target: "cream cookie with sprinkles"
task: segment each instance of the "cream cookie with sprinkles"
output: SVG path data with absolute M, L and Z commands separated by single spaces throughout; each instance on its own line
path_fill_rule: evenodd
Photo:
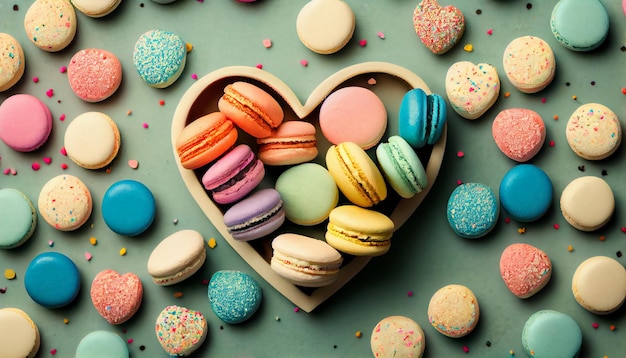
M 204 316 L 201 312 L 175 305 L 171 305 L 164 308 L 159 314 L 156 320 L 155 329 L 156 336 L 161 346 L 170 357 L 182 357 L 190 355 L 198 349 L 206 339 L 208 330 L 207 322 Z
M 27 36 L 32 43 L 39 48 L 45 51 L 52 52 L 57 52 L 67 47 L 75 37 L 77 26 L 76 14 L 73 6 L 69 0 L 36 0 L 29 8 L 24 19 L 24 28 Z
M 23 75 L 25 68 L 25 56 L 22 48 L 19 42 L 11 35 L 4 33 L 0 33 L 0 92 L 6 91 L 18 82 Z

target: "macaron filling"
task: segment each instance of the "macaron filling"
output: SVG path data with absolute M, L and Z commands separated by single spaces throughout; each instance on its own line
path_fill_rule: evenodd
M 230 188 L 237 183 L 243 180 L 247 177 L 249 172 L 253 172 L 256 167 L 263 164 L 258 160 L 256 160 L 252 152 L 251 155 L 244 159 L 241 164 L 247 162 L 242 168 L 236 175 L 229 178 L 224 182 L 211 189 L 209 185 L 208 191 L 209 190 L 214 194 L 226 190 Z M 238 165 L 234 167 L 241 167 Z
M 274 249 L 274 253 L 272 257 L 272 262 L 288 267 L 293 270 L 309 274 L 320 275 L 330 275 L 337 274 L 343 260 L 342 258 L 332 262 L 324 263 L 319 263 L 302 260 L 286 254 L 278 250 Z
M 198 258 L 191 263 L 186 266 L 183 270 L 179 271 L 172 275 L 163 277 L 153 277 L 153 282 L 159 285 L 166 285 L 171 282 L 175 282 L 182 281 L 181 277 L 182 278 L 192 274 L 193 272 L 197 271 L 199 267 L 205 262 L 206 258 L 206 251 L 203 250 Z
M 348 241 L 362 245 L 373 246 L 384 246 L 389 245 L 392 234 L 391 232 L 375 233 L 366 233 L 358 232 L 344 228 L 330 222 L 329 223 L 327 229 L 329 233 L 336 236 Z
M 252 229 L 256 229 L 260 225 L 268 221 L 282 213 L 284 216 L 283 205 L 282 200 L 278 203 L 268 211 L 259 216 L 253 217 L 249 219 L 242 223 L 228 226 L 228 231 L 233 234 L 242 234 Z
M 185 162 L 190 160 L 196 156 L 198 151 L 204 148 L 208 148 L 212 147 L 217 143 L 218 143 L 228 136 L 234 128 L 234 123 L 226 119 L 210 128 L 206 131 L 196 136 L 191 137 L 189 140 L 181 144 L 177 149 L 181 162 Z
M 356 188 L 361 196 L 370 200 L 373 204 L 377 204 L 383 200 L 378 194 L 376 189 L 368 180 L 362 169 L 354 165 L 355 161 L 348 151 L 341 144 L 334 147 L 335 154 L 342 170 L 350 181 L 353 187 Z
M 413 168 L 409 162 L 402 154 L 402 149 L 395 141 L 391 141 L 383 147 L 389 157 L 393 158 L 392 163 L 397 173 L 399 173 L 406 186 L 411 189 L 412 193 L 417 193 L 421 192 L 424 188 L 420 185 L 418 177 Z
M 271 131 L 273 127 L 271 118 L 263 109 L 256 105 L 241 93 L 235 90 L 233 86 L 229 84 L 224 90 L 224 94 L 222 99 L 240 111 L 246 114 L 246 118 L 247 118 L 261 126 L 267 131 Z

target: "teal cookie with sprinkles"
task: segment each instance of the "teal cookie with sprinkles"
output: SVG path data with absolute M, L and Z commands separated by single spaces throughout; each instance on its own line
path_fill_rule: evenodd
M 233 324 L 241 323 L 251 318 L 261 305 L 262 297 L 262 289 L 258 282 L 251 276 L 243 272 L 232 270 L 222 270 L 214 273 L 210 280 L 208 290 L 208 296 L 211 308 L 218 318 L 226 323 Z
M 475 239 L 484 236 L 490 232 L 497 222 L 499 214 L 499 206 L 495 195 L 492 189 L 487 185 L 480 183 L 464 183 L 456 187 L 450 197 L 447 206 L 447 218 L 450 225 L 456 234 L 464 238 Z
M 171 85 L 179 78 L 185 67 L 187 50 L 185 42 L 177 35 L 171 32 L 155 29 L 144 33 L 140 36 L 135 45 L 133 55 L 133 62 L 140 77 L 149 85 L 156 88 L 165 88 Z

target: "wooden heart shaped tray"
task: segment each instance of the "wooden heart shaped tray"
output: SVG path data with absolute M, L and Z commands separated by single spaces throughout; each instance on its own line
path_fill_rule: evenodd
M 206 114 L 218 111 L 217 104 L 226 85 L 238 81 L 245 81 L 261 87 L 277 99 L 285 111 L 285 120 L 303 120 L 312 122 L 318 130 L 317 138 L 319 154 L 315 161 L 324 166 L 324 156 L 330 144 L 320 134 L 318 120 L 319 107 L 325 98 L 336 89 L 348 86 L 361 86 L 371 89 L 380 97 L 388 111 L 388 126 L 383 141 L 389 136 L 398 133 L 397 112 L 404 93 L 413 88 L 421 88 L 427 93 L 431 92 L 421 78 L 405 68 L 387 62 L 369 62 L 353 65 L 343 69 L 330 76 L 317 86 L 303 104 L 287 84 L 269 72 L 254 67 L 236 66 L 221 68 L 202 77 L 187 90 L 177 105 L 171 128 L 171 141 L 180 174 L 188 190 L 206 216 L 234 250 L 262 277 L 285 297 L 306 312 L 310 312 L 336 292 L 370 262 L 371 257 L 345 257 L 337 280 L 328 285 L 313 289 L 297 287 L 270 269 L 271 247 L 271 237 L 246 242 L 236 241 L 229 233 L 223 221 L 223 214 L 226 208 L 213 202 L 200 180 L 207 168 L 189 170 L 182 167 L 175 150 L 177 137 L 186 125 Z M 388 198 L 372 209 L 388 214 L 398 230 L 420 205 L 432 187 L 440 170 L 445 148 L 447 131 L 445 127 L 441 138 L 435 145 L 420 149 L 417 153 L 425 167 L 428 178 L 428 186 L 421 192 L 410 199 L 402 199 L 390 190 Z M 273 237 L 281 232 L 294 232 L 324 240 L 326 222 L 312 227 L 302 227 L 286 222 Z M 284 168 L 266 166 L 266 175 L 260 187 L 273 187 L 275 180 Z M 247 144 L 256 149 L 256 140 L 240 131 L 238 142 Z M 387 255 L 393 255 L 393 240 L 399 238 L 393 237 L 392 248 Z M 339 205 L 346 200 L 341 196 Z

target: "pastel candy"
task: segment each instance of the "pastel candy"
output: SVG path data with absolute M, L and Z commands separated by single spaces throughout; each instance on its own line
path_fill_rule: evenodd
M 595 103 L 588 103 L 577 108 L 569 118 L 566 128 L 566 138 L 571 149 L 580 157 L 589 160 L 600 160 L 608 157 L 615 152 L 621 143 L 622 136 L 621 125 L 618 117 L 611 109 L 601 104 Z
M 536 221 L 545 214 L 551 205 L 553 194 L 553 188 L 551 180 L 545 172 L 540 168 L 531 164 L 519 164 L 508 171 L 504 176 L 501 181 L 499 189 L 499 196 L 502 207 L 512 218 L 521 222 L 529 222 Z
M 261 287 L 253 277 L 243 272 L 227 270 L 218 271 L 213 274 L 209 283 L 208 294 L 210 305 L 214 313 L 223 321 L 227 323 L 234 324 L 240 323 L 249 319 L 257 311 L 261 304 L 262 298 L 262 291 Z
M 332 54 L 342 49 L 349 41 L 352 37 L 355 29 L 356 21 L 354 13 L 350 7 L 346 2 L 339 0 L 312 0 L 305 4 L 300 11 L 296 19 L 296 29 L 299 39 L 307 48 L 316 53 L 323 54 Z
M 486 185 L 479 183 L 465 183 L 456 187 L 450 196 L 447 206 L 447 216 L 449 224 L 455 233 L 463 237 L 472 239 L 482 237 L 491 231 L 497 222 L 499 211 L 499 206 L 495 195 L 491 188 Z
M 87 222 L 91 215 L 93 207 L 92 197 L 89 190 L 82 180 L 77 177 L 70 175 L 59 175 L 49 180 L 41 189 L 38 200 L 38 207 L 39 213 L 46 222 L 57 230 L 64 231 L 69 231 L 76 230 Z
M 601 45 L 607 37 L 609 30 L 609 16 L 601 1 L 595 0 L 561 0 L 554 6 L 550 20 L 550 27 L 554 36 L 560 44 L 569 49 L 575 51 L 590 51 L 595 49 Z
M 436 0 L 422 0 L 417 6 L 414 11 L 413 18 L 414 29 L 422 42 L 429 50 L 435 54 L 441 54 L 445 53 L 455 46 L 462 36 L 465 30 L 465 20 L 463 14 L 457 7 L 450 5 L 444 6 L 440 6 Z
M 445 79 L 445 87 L 449 102 L 453 110 L 463 117 L 472 120 L 481 117 L 496 101 L 499 95 L 500 89 L 500 80 L 495 67 L 485 63 L 480 63 L 476 65 L 468 61 L 461 61 L 453 64 L 448 70 Z
M 524 325 L 522 333 L 522 344 L 525 351 L 528 355 L 537 358 L 567 358 L 578 357 L 582 343 L 582 332 L 577 322 L 570 316 L 564 313 L 552 310 L 540 310 L 531 315 Z
M 556 69 L 556 63 L 554 54 L 548 43 L 540 38 L 532 36 L 522 36 L 511 41 L 504 50 L 503 59 L 503 68 L 508 79 L 512 85 L 522 92 L 527 93 L 536 93 L 548 86 L 552 81 L 554 77 Z

